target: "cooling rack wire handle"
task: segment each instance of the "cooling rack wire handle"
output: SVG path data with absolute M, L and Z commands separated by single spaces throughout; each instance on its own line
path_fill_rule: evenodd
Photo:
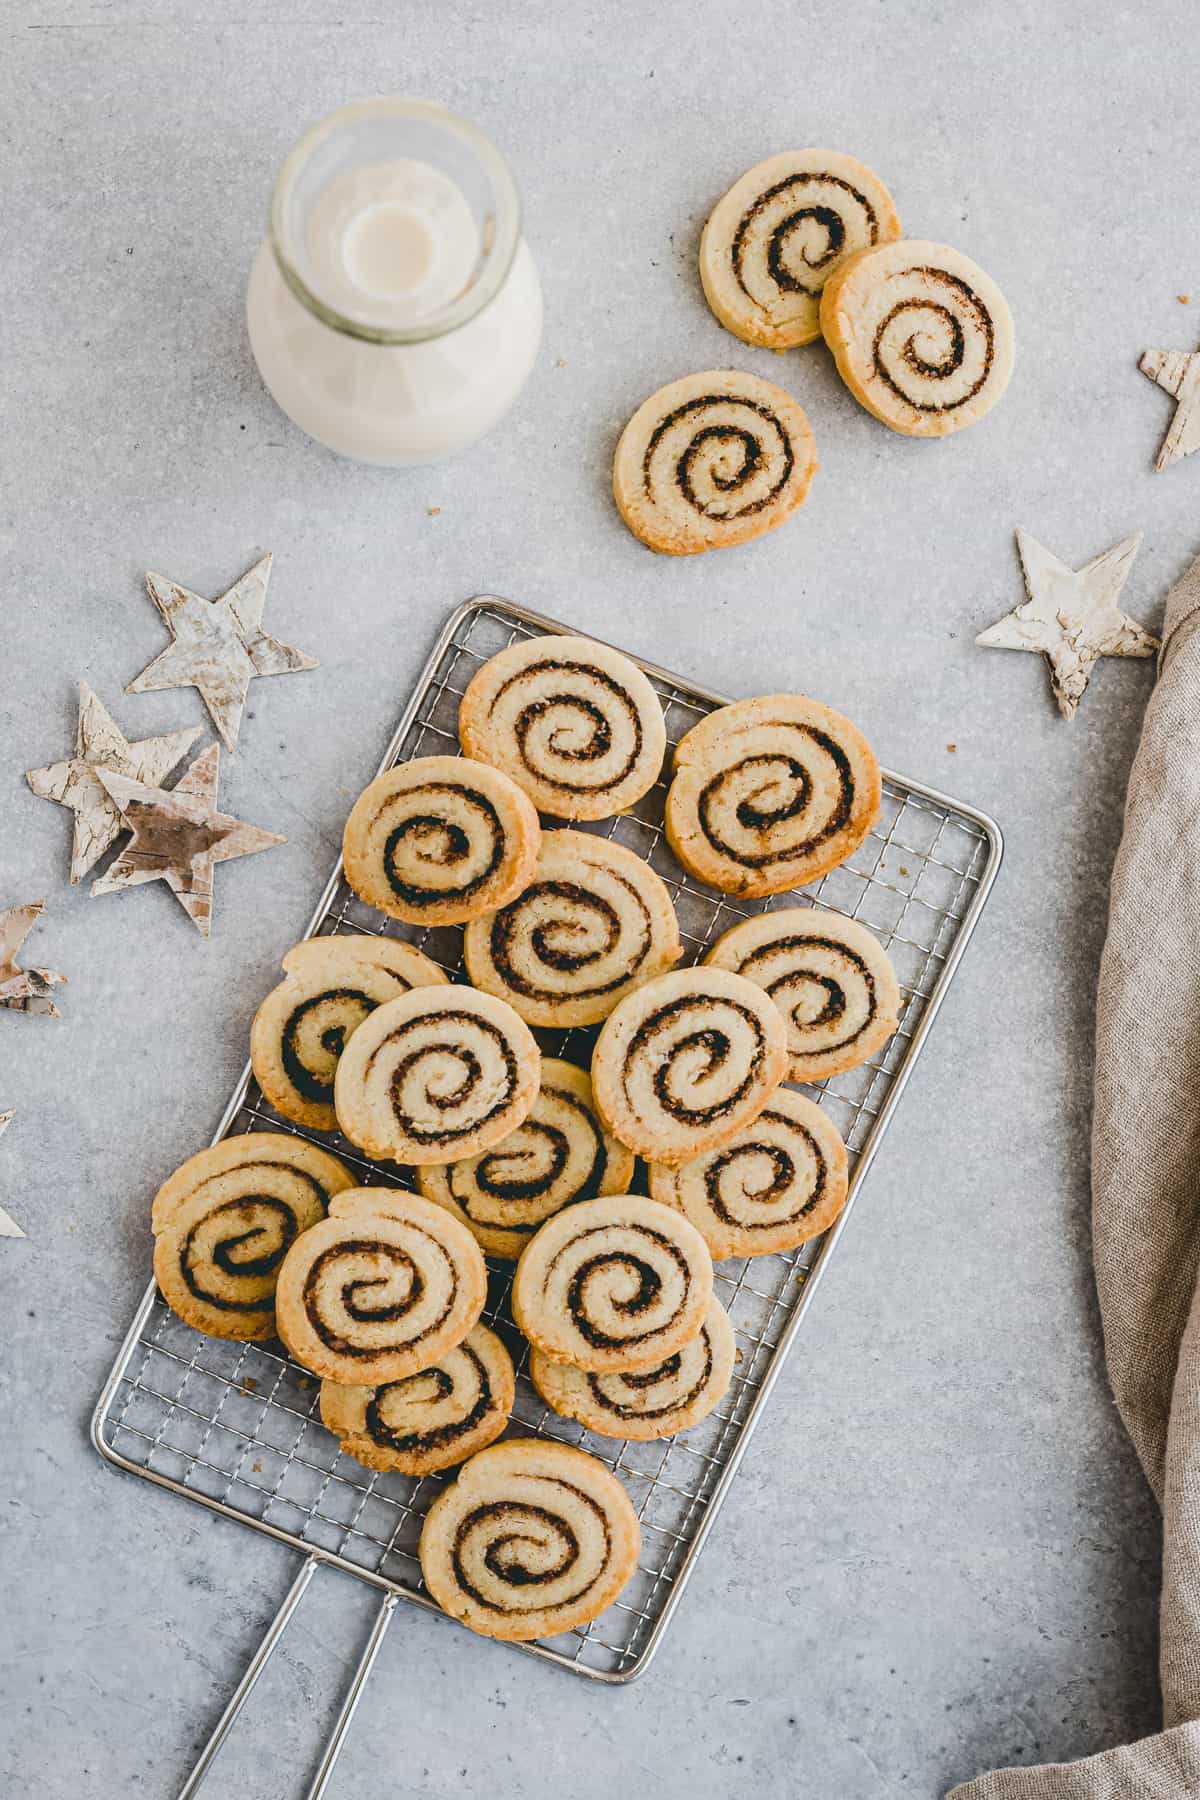
M 192 1800 L 201 1788 L 217 1756 L 300 1603 L 321 1560 L 312 1555 L 305 1560 L 179 1794 L 178 1800 Z M 378 1654 L 399 1597 L 391 1593 L 382 1602 L 313 1781 L 306 1791 L 305 1800 L 323 1800 L 366 1684 Z

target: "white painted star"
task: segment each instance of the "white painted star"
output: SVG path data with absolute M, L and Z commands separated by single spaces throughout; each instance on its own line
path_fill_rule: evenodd
M 59 1018 L 60 1014 L 52 996 L 53 985 L 67 983 L 64 975 L 48 969 L 18 967 L 16 956 L 44 910 L 44 901 L 37 901 L 0 912 L 0 1006 L 24 1013 Z
M 252 678 L 315 668 L 317 660 L 265 633 L 261 625 L 272 561 L 268 553 L 224 595 L 210 601 L 152 572 L 146 578 L 148 591 L 175 640 L 124 690 L 130 694 L 189 685 L 197 687 L 227 748 L 235 749 L 247 692 Z
M 220 746 L 214 743 L 196 758 L 172 790 L 151 787 L 103 768 L 98 774 L 118 807 L 125 827 L 133 833 L 132 841 L 91 889 L 93 896 L 161 879 L 166 881 L 203 936 L 209 937 L 215 864 L 268 849 L 287 840 L 217 811 Z
M 130 743 L 87 682 L 81 680 L 75 756 L 44 768 L 27 771 L 27 781 L 35 794 L 69 808 L 75 814 L 70 880 L 75 885 L 110 848 L 124 829 L 119 812 L 95 771 L 99 764 L 131 778 L 157 786 L 170 774 L 202 731 L 201 726 Z
M 1104 551 L 1078 572 L 1070 569 L 1036 540 L 1018 528 L 1017 541 L 1029 600 L 976 637 L 977 645 L 1043 653 L 1049 667 L 1054 694 L 1064 719 L 1073 718 L 1096 661 L 1102 656 L 1148 657 L 1156 651 L 1160 642 L 1115 605 L 1141 542 L 1141 532 Z
M 26 1235 L 4 1208 L 0 1206 L 0 1237 L 23 1239 Z M 1 1137 L 16 1114 L 11 1110 L 0 1114 L 0 1135 Z
M 1177 460 L 1200 448 L 1200 351 L 1190 353 L 1161 350 L 1147 350 L 1140 358 L 1139 369 L 1176 400 L 1177 405 L 1169 428 L 1158 453 L 1155 466 L 1158 471 L 1164 470 Z

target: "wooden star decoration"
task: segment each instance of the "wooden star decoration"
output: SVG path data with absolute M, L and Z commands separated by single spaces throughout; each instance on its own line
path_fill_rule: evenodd
M 130 743 L 87 682 L 81 680 L 75 756 L 44 768 L 27 771 L 26 780 L 35 794 L 69 808 L 75 814 L 70 880 L 73 886 L 99 861 L 125 829 L 119 812 L 96 772 L 99 765 L 155 787 L 163 782 L 202 732 L 201 726 Z
M 1160 472 L 1176 461 L 1200 448 L 1200 350 L 1192 353 L 1148 349 L 1140 358 L 1139 369 L 1178 402 L 1172 420 L 1154 465 Z
M 260 852 L 287 840 L 217 811 L 220 746 L 214 743 L 193 761 L 173 790 L 152 787 L 105 768 L 97 771 L 133 838 L 107 872 L 91 884 L 93 896 L 161 879 L 166 881 L 203 936 L 210 936 L 214 868 L 217 863 Z
M 1029 599 L 976 638 L 977 645 L 1042 653 L 1049 667 L 1053 691 L 1063 718 L 1073 718 L 1097 660 L 1102 656 L 1149 657 L 1159 648 L 1159 641 L 1116 606 L 1141 541 L 1141 532 L 1099 554 L 1081 570 L 1073 571 L 1027 533 L 1017 530 L 1017 541 Z
M 268 553 L 228 591 L 211 601 L 153 573 L 146 574 L 147 589 L 172 634 L 173 642 L 124 690 L 130 694 L 190 685 L 197 687 L 227 749 L 235 750 L 250 680 L 257 677 L 317 668 L 317 660 L 265 633 L 261 625 L 272 561 Z
M 26 1235 L 4 1208 L 0 1206 L 0 1237 L 23 1239 Z M 11 1110 L 0 1114 L 0 1135 L 1 1137 L 16 1114 Z
M 17 967 L 16 956 L 44 910 L 44 901 L 38 901 L 0 912 L 0 1006 L 24 1013 L 57 1018 L 61 1016 L 52 996 L 53 985 L 66 983 L 67 977 L 48 969 Z

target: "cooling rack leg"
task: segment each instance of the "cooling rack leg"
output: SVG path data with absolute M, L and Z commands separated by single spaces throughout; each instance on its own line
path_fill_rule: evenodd
M 342 1749 L 364 1688 L 381 1646 L 399 1597 L 389 1594 L 382 1603 L 332 1734 L 313 1782 L 307 1792 L 306 1800 L 322 1800 Z
M 227 1705 L 179 1795 L 177 1800 L 190 1800 L 197 1794 L 228 1734 L 254 1687 L 305 1592 L 318 1566 L 318 1559 L 309 1556 L 302 1566 Z

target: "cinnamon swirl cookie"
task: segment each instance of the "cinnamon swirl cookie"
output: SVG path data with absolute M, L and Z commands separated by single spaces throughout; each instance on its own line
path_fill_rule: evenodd
M 478 1323 L 464 1339 L 433 1365 L 405 1379 L 374 1386 L 342 1385 L 323 1380 L 320 1399 L 322 1421 L 341 1441 L 342 1451 L 369 1468 L 421 1476 L 455 1465 L 497 1439 L 505 1429 L 514 1399 L 514 1368 L 509 1354 L 494 1332 Z
M 719 322 L 744 341 L 777 350 L 808 343 L 820 337 L 819 306 L 821 291 L 844 257 L 857 250 L 900 237 L 900 226 L 890 194 L 878 176 L 851 156 L 815 148 L 777 154 L 751 168 L 720 200 L 705 225 L 700 248 L 700 273 L 705 295 Z
M 340 1059 L 335 1076 L 335 1106 L 341 1130 L 369 1156 L 412 1165 L 447 1162 L 481 1153 L 511 1133 L 528 1115 L 538 1091 L 541 1055 L 530 1030 L 508 1005 L 493 996 L 455 985 L 414 990 L 378 1007 L 355 1031 Z
M 592 1081 L 599 1112 L 613 1135 L 647 1160 L 674 1166 L 726 1141 L 759 1114 L 787 1071 L 786 1035 L 781 1014 L 758 986 L 722 968 L 694 967 L 661 977 L 622 1001 L 603 1027 L 592 1060 Z
M 550 1219 L 529 1243 L 518 1264 L 512 1291 L 513 1319 L 531 1343 L 549 1359 L 595 1373 L 655 1368 L 698 1334 L 712 1295 L 712 1260 L 699 1232 L 681 1215 L 643 1197 L 621 1195 L 580 1203 Z
M 427 926 L 460 923 L 506 902 L 526 884 L 536 859 L 541 827 L 527 795 L 497 768 L 451 756 L 430 756 L 400 764 L 374 779 L 356 801 L 345 827 L 343 847 L 346 880 L 361 898 L 392 917 Z
M 347 1039 L 371 1010 L 413 988 L 447 984 L 448 978 L 438 966 L 410 945 L 392 939 L 370 936 L 314 937 L 293 947 L 282 960 L 286 978 L 259 1006 L 251 1028 L 251 1060 L 256 1078 L 269 1104 L 284 1117 L 318 1130 L 334 1130 L 337 1123 L 333 1102 L 334 1071 Z
M 314 1374 L 345 1385 L 398 1383 L 434 1366 L 464 1339 L 478 1320 L 486 1298 L 487 1274 L 483 1256 L 470 1232 L 443 1210 L 414 1195 L 381 1188 L 356 1188 L 336 1198 L 328 1215 L 291 1246 L 279 1272 L 276 1306 L 278 1333 L 293 1357 Z
M 230 1137 L 186 1160 L 160 1188 L 153 1203 L 151 1221 L 155 1238 L 154 1273 L 165 1302 L 187 1323 L 215 1337 L 262 1342 L 275 1336 L 276 1279 L 288 1248 L 324 1216 L 333 1197 L 354 1185 L 354 1178 L 338 1159 L 302 1139 L 276 1132 L 254 1132 Z
M 761 987 L 780 1009 L 786 1024 L 791 1080 L 812 1082 L 855 1067 L 868 1060 L 897 1029 L 900 994 L 892 963 L 874 935 L 857 921 L 820 909 L 798 908 L 765 913 L 736 925 L 718 940 L 705 960 L 713 966 L 731 970 Z
M 421 1533 L 419 1555 L 425 1584 L 443 1611 L 485 1636 L 516 1642 L 548 1637 L 592 1621 L 617 1597 L 636 1567 L 641 1544 L 638 1516 L 620 1481 L 599 1460 L 567 1444 L 522 1437 L 494 1445 L 469 1459 L 454 1482 L 431 1505 Z
M 817 463 L 814 440 L 803 408 L 786 391 L 754 374 L 730 371 L 707 371 L 680 379 L 657 391 L 638 408 L 624 429 L 615 454 L 613 484 L 616 504 L 628 528 L 651 549 L 671 555 L 687 555 L 744 542 L 778 527 L 804 503 Z
M 705 717 L 678 743 L 666 806 L 666 831 L 673 850 L 691 874 L 720 890 L 745 896 L 766 896 L 814 881 L 853 853 L 878 817 L 882 777 L 868 742 L 848 718 L 815 701 L 799 695 L 776 695 L 736 702 Z
M 459 733 L 464 753 L 501 770 L 524 790 L 541 811 L 560 818 L 591 820 L 606 818 L 631 806 L 653 786 L 662 766 L 666 742 L 662 707 L 647 677 L 631 660 L 606 646 L 573 636 L 545 636 L 513 643 L 483 665 L 469 683 L 460 708 Z
M 837 1129 L 816 1104 L 789 1088 L 780 1087 L 757 1119 L 724 1145 L 676 1169 L 651 1166 L 648 1174 L 653 1199 L 678 1209 L 700 1230 L 714 1259 L 772 1254 L 790 1250 L 825 1231 L 841 1211 L 847 1196 L 847 1152 Z
M 547 1218 L 574 1202 L 627 1191 L 634 1172 L 635 1157 L 604 1130 L 596 1114 L 590 1080 L 583 1070 L 562 1060 L 545 1058 L 542 1063 L 541 1085 L 532 1110 L 523 1123 L 486 1153 L 448 1165 L 426 1167 L 417 1171 L 421 1194 L 445 1207 L 470 1228 L 486 1254 L 515 1259 Z
M 682 955 L 677 920 L 666 885 L 642 858 L 620 844 L 582 832 L 558 831 L 544 833 L 537 866 L 526 890 L 498 911 L 467 926 L 464 948 L 468 971 L 474 986 L 503 998 L 531 1025 L 566 1029 L 598 1023 L 630 991 L 674 965 Z
M 598 1435 L 624 1439 L 648 1440 L 669 1437 L 696 1424 L 712 1412 L 729 1387 L 735 1360 L 734 1333 L 727 1314 L 714 1296 L 697 1336 L 655 1367 L 639 1371 L 605 1374 L 590 1373 L 571 1365 L 554 1362 L 535 1349 L 528 1365 L 531 1380 L 542 1397 L 555 1412 L 576 1420 Z
M 901 241 L 864 249 L 847 258 L 828 281 L 821 298 L 820 325 L 844 381 L 857 400 L 886 425 L 903 435 L 941 437 L 980 421 L 1002 397 L 1012 373 L 1015 335 L 1008 305 L 994 282 L 974 263 L 951 247 L 924 241 Z

